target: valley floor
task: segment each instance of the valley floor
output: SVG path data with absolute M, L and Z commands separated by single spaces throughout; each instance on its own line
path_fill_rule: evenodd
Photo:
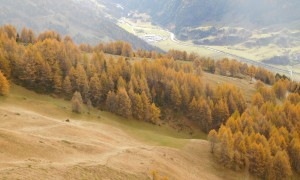
M 275 73 L 285 74 L 289 77 L 291 76 L 289 68 L 293 70 L 293 79 L 299 82 L 300 78 L 300 70 L 297 64 L 293 64 L 292 66 L 269 64 L 262 61 L 276 56 L 284 56 L 288 54 L 285 52 L 292 52 L 295 54 L 299 54 L 300 50 L 299 51 L 300 47 L 299 43 L 289 48 L 285 48 L 275 44 L 262 45 L 250 47 L 245 47 L 244 45 L 246 42 L 240 44 L 232 45 L 224 46 L 226 45 L 198 45 L 190 41 L 181 41 L 177 39 L 173 33 L 168 30 L 156 25 L 154 25 L 150 22 L 135 21 L 130 18 L 122 18 L 118 23 L 119 26 L 128 32 L 133 34 L 143 39 L 154 46 L 158 47 L 165 51 L 169 51 L 171 49 L 175 49 L 185 51 L 189 53 L 194 52 L 198 53 L 201 57 L 209 57 L 217 60 L 225 58 L 234 59 L 253 65 L 263 67 Z M 275 32 L 267 34 L 262 34 L 255 32 L 251 41 L 257 42 L 265 40 L 264 39 L 266 35 L 268 37 L 281 32 Z M 211 38 L 215 38 L 214 36 L 210 36 Z M 204 27 L 198 27 L 201 28 L 206 28 Z M 227 27 L 223 27 L 226 29 Z
M 198 139 L 183 139 L 171 137 L 166 138 L 165 146 L 140 140 L 132 133 L 118 125 L 113 125 L 113 123 L 105 123 L 106 119 L 111 118 L 109 114 L 102 111 L 101 116 L 93 120 L 88 117 L 92 115 L 73 116 L 63 111 L 69 111 L 68 102 L 36 94 L 14 85 L 12 94 L 6 98 L 0 98 L 0 179 L 140 179 L 152 179 L 151 173 L 154 169 L 161 177 L 165 176 L 171 179 L 249 179 L 244 174 L 231 171 L 224 168 L 217 163 L 209 151 L 209 144 L 207 141 Z M 145 130 L 145 134 L 149 133 L 156 137 L 156 132 Z M 177 147 L 167 141 L 177 141 Z M 169 135 L 160 135 L 163 137 Z

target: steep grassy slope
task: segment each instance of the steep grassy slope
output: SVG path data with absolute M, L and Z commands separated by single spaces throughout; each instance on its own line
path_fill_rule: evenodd
M 166 176 L 172 179 L 197 179 L 201 178 L 206 179 L 241 179 L 247 175 L 226 170 L 217 163 L 209 152 L 209 143 L 203 140 L 190 140 L 191 136 L 179 133 L 169 128 L 154 126 L 144 123 L 120 118 L 109 113 L 94 110 L 90 114 L 76 115 L 71 113 L 69 102 L 34 93 L 13 84 L 10 96 L 5 98 L 0 97 L 0 142 L 1 148 L 0 159 L 0 177 L 6 179 L 16 179 L 20 178 L 33 179 L 55 179 L 59 178 L 78 179 L 104 178 L 121 179 L 150 179 L 152 170 L 156 170 L 161 176 Z M 71 122 L 65 122 L 68 118 Z

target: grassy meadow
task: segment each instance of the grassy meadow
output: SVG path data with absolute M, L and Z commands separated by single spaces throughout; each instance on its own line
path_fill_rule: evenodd
M 86 107 L 84 107 L 84 112 L 81 114 L 76 114 L 71 112 L 71 102 L 58 98 L 53 97 L 46 95 L 41 95 L 14 84 L 11 87 L 11 91 L 9 97 L 0 97 L 0 103 L 9 105 L 18 106 L 56 119 L 60 119 L 63 121 L 67 119 L 74 120 L 97 122 L 107 124 L 119 128 L 123 130 L 136 139 L 154 145 L 173 147 L 179 148 L 184 146 L 188 139 L 206 139 L 206 134 L 205 134 L 199 130 L 195 131 L 193 135 L 183 132 L 179 132 L 172 128 L 166 125 L 158 126 L 145 122 L 134 120 L 136 119 L 126 119 L 105 111 L 101 111 L 97 109 L 93 109 L 89 114 Z

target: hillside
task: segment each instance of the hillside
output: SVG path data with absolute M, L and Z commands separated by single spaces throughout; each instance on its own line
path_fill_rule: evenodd
M 35 0 L 24 1 L 18 0 L 14 1 L 6 0 L 0 0 L 0 25 L 9 24 L 15 25 L 20 31 L 23 27 L 32 28 L 36 34 L 46 30 L 54 30 L 64 35 L 69 35 L 78 43 L 85 43 L 96 44 L 102 41 L 110 41 L 123 40 L 132 43 L 135 48 L 141 48 L 151 50 L 157 49 L 142 40 L 131 34 L 126 32 L 114 23 L 114 15 L 116 15 L 117 9 L 114 5 L 107 2 L 98 3 L 95 1 L 57 0 L 51 1 L 53 0 L 33 1 Z
M 126 8 L 130 10 L 138 10 L 150 14 L 153 18 L 154 21 L 167 27 L 179 30 L 185 27 L 196 27 L 201 25 L 210 24 L 233 26 L 252 27 L 260 27 L 273 25 L 290 24 L 296 21 L 299 21 L 299 1 L 295 0 L 284 1 L 280 0 L 272 0 L 274 1 L 262 0 L 243 1 L 237 0 L 213 0 L 209 1 L 201 0 L 171 0 L 163 1 L 153 0 L 155 1 L 145 0 L 140 1 L 134 0 L 114 0 L 114 1 L 122 4 Z
M 166 176 L 170 179 L 197 179 L 201 177 L 205 179 L 227 179 L 234 176 L 237 180 L 245 175 L 224 169 L 214 159 L 209 151 L 209 143 L 204 140 L 192 140 L 190 135 L 179 133 L 165 127 L 158 127 L 133 120 L 126 120 L 106 112 L 94 110 L 89 114 L 78 115 L 71 113 L 70 102 L 52 98 L 48 96 L 36 94 L 13 84 L 10 96 L 0 99 L 0 143 L 1 147 L 0 162 L 0 177 L 6 179 L 38 179 L 42 177 L 48 179 L 86 179 L 95 178 L 128 179 L 150 179 L 152 170 L 156 170 L 160 176 Z M 67 118 L 71 122 L 66 122 Z
M 17 178 L 26 171 L 29 179 L 39 176 L 51 179 L 62 178 L 66 179 L 83 178 L 150 179 L 149 171 L 154 173 L 152 179 L 158 180 L 157 176 L 167 176 L 173 179 L 197 179 L 202 176 L 208 179 L 251 178 L 250 174 L 257 178 L 270 179 L 282 179 L 297 178 L 300 171 L 300 84 L 281 74 L 274 74 L 268 70 L 225 58 L 217 61 L 210 58 L 201 57 L 196 54 L 178 50 L 171 50 L 166 53 L 161 53 L 139 49 L 134 50 L 129 43 L 122 41 L 103 43 L 93 46 L 85 44 L 77 46 L 70 37 L 64 37 L 53 31 L 42 32 L 36 39 L 26 28 L 18 36 L 15 28 L 10 25 L 0 27 L 0 113 L 2 113 L 0 141 L 3 145 L 3 167 L 4 177 Z
M 255 61 L 261 61 L 272 65 L 284 69 L 288 66 L 295 66 L 300 63 L 300 53 L 299 49 L 300 45 L 299 34 L 300 21 L 299 6 L 299 1 L 295 0 L 286 1 L 276 0 L 271 1 L 267 0 L 260 1 L 258 0 L 251 1 L 229 0 L 212 0 L 208 1 L 202 0 L 176 0 L 156 1 L 142 0 L 144 1 L 128 0 L 115 0 L 115 2 L 122 4 L 129 13 L 129 16 L 123 15 L 132 21 L 136 27 L 131 29 L 140 29 L 143 27 L 136 22 L 149 22 L 171 31 L 175 34 L 177 39 L 189 44 L 189 49 L 201 46 L 210 46 L 212 49 Z M 174 44 L 167 40 L 160 40 L 164 43 L 150 43 L 163 49 L 168 48 Z M 211 57 L 214 51 L 202 50 L 197 51 Z M 158 36 L 157 31 L 151 30 L 149 34 Z M 147 19 L 145 15 L 148 15 Z

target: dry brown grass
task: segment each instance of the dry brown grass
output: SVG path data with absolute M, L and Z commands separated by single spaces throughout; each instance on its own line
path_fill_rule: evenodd
M 152 170 L 158 171 L 161 176 L 166 176 L 172 179 L 243 179 L 246 175 L 228 170 L 218 164 L 209 151 L 209 144 L 206 140 L 194 139 L 183 139 L 189 136 L 174 133 L 161 127 L 152 126 L 152 128 L 133 120 L 129 120 L 129 126 L 121 125 L 117 117 L 105 112 L 101 112 L 101 120 L 86 114 L 73 116 L 69 112 L 68 102 L 35 94 L 13 85 L 11 97 L 5 98 L 0 98 L 0 179 L 140 179 L 150 179 Z M 65 121 L 70 118 L 70 122 Z M 109 119 L 113 122 L 108 123 Z M 147 141 L 148 136 L 151 140 Z M 26 95 L 26 99 L 22 96 Z
M 242 90 L 244 95 L 247 102 L 247 103 L 251 103 L 252 96 L 254 95 L 256 91 L 255 87 L 255 83 L 250 81 L 250 78 L 246 79 L 242 79 L 224 76 L 213 74 L 208 73 L 204 73 L 203 78 L 205 82 L 210 84 L 214 87 L 221 86 L 219 85 L 226 84 L 232 84 L 241 89 Z

